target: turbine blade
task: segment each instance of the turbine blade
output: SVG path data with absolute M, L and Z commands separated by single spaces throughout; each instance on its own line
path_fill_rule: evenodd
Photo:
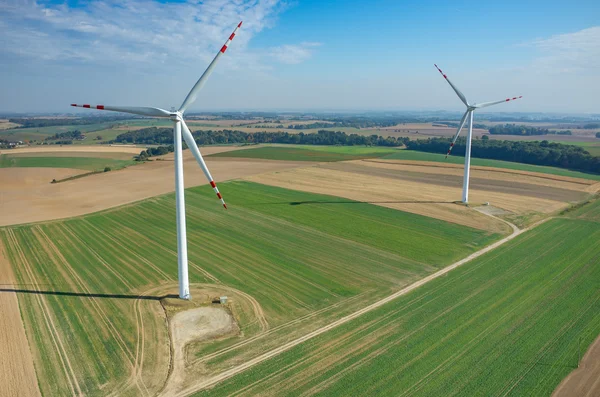
M 84 105 L 72 104 L 70 105 L 74 107 L 78 107 L 94 109 L 112 111 L 121 112 L 139 115 L 145 116 L 158 117 L 170 117 L 171 113 L 165 110 L 159 108 L 149 107 L 128 107 L 116 106 L 94 105 L 82 104 Z
M 455 135 L 452 141 L 445 158 L 447 158 L 450 154 L 456 141 L 458 138 L 460 133 L 466 122 L 467 117 L 470 111 L 468 109 L 464 114 L 459 124 L 459 126 Z
M 212 72 L 216 64 L 220 57 L 224 54 L 234 37 L 235 37 L 236 33 L 243 23 L 241 21 L 234 30 L 208 67 L 196 83 L 187 96 L 178 111 L 183 114 L 190 105 L 195 101 L 197 94 L 203 86 L 208 78 Z
M 508 98 L 499 101 L 487 102 L 479 104 L 474 105 L 474 107 L 479 108 L 483 108 L 497 104 L 503 103 L 515 100 L 522 98 L 522 96 L 517 96 L 519 97 Z
M 212 177 L 208 169 L 196 143 L 190 131 L 185 122 L 181 119 L 182 127 L 182 135 L 190 150 L 203 171 L 211 186 L 220 200 L 225 209 L 227 209 L 227 206 Z
M 462 92 L 454 85 L 436 64 L 434 64 L 434 65 L 450 85 L 455 92 L 463 103 L 467 106 L 469 106 L 469 104 L 466 98 Z

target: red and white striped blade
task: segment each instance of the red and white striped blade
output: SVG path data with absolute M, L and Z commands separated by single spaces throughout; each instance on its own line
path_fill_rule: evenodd
M 463 103 L 467 106 L 469 106 L 469 104 L 466 98 L 462 92 L 448 79 L 447 75 L 443 73 L 441 69 L 436 65 L 438 64 L 434 64 L 434 65 L 440 73 L 450 85 L 455 92 Z
M 179 109 L 180 113 L 184 113 L 189 106 L 195 101 L 197 94 L 203 86 L 208 78 L 212 72 L 216 64 L 219 59 L 225 52 L 241 26 L 243 22 L 240 22 L 234 30 L 208 67 L 196 83 L 187 96 Z
M 188 147 L 197 161 L 209 182 L 211 186 L 220 200 L 225 209 L 227 209 L 227 206 L 212 177 L 196 143 L 188 127 L 185 122 L 181 119 L 182 127 L 182 136 L 186 143 L 187 143 Z
M 473 105 L 477 108 L 483 108 L 497 104 L 508 102 L 522 98 L 522 96 L 518 96 L 518 97 L 507 98 L 503 100 L 496 101 L 490 102 L 486 102 L 479 104 Z
M 78 107 L 94 109 L 112 111 L 121 112 L 139 115 L 145 116 L 158 117 L 170 117 L 171 113 L 165 110 L 159 108 L 149 107 L 133 107 L 113 106 L 105 105 L 73 104 L 70 105 L 74 107 Z
M 456 141 L 458 138 L 460 133 L 466 122 L 467 117 L 469 113 L 468 109 L 464 114 L 459 124 L 459 126 L 455 135 L 447 152 L 446 157 L 447 158 L 450 154 Z

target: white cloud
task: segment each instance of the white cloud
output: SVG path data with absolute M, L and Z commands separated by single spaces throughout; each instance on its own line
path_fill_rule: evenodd
M 269 54 L 269 55 L 284 64 L 296 64 L 304 62 L 312 56 L 315 48 L 321 45 L 321 43 L 309 42 L 304 42 L 297 45 L 293 45 L 289 44 L 271 48 Z
M 245 21 L 230 50 L 236 52 L 236 62 L 250 68 L 261 69 L 260 57 L 248 50 L 247 45 L 254 35 L 273 24 L 273 19 L 287 6 L 283 0 L 213 0 L 163 4 L 150 0 L 114 0 L 85 2 L 83 7 L 70 7 L 66 4 L 48 5 L 29 0 L 5 0 L 0 3 L 0 34 L 3 38 L 0 45 L 0 53 L 25 58 L 29 61 L 80 62 L 103 64 L 118 62 L 174 63 L 195 61 L 207 62 L 212 58 L 240 20 Z
M 543 39 L 539 39 L 527 44 L 536 48 L 542 53 L 534 62 L 534 66 L 538 68 L 555 72 L 572 72 L 593 71 L 597 73 L 600 67 L 600 26 L 584 29 L 576 32 L 556 35 Z

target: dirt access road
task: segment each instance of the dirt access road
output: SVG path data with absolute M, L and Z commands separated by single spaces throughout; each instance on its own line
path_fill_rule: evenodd
M 472 254 L 467 257 L 452 264 L 372 304 L 351 314 L 341 318 L 332 323 L 318 329 L 259 356 L 235 367 L 229 369 L 219 374 L 208 379 L 201 380 L 176 394 L 176 396 L 186 396 L 203 389 L 209 388 L 222 381 L 238 374 L 262 362 L 278 355 L 302 343 L 353 320 L 386 304 L 445 274 L 474 259 L 489 252 L 513 239 L 524 232 L 542 223 L 542 221 L 526 229 L 520 230 L 514 225 L 507 222 L 513 231 L 510 235 Z

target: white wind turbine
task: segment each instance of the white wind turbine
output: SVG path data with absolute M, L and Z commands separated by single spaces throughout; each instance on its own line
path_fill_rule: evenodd
M 466 121 L 467 117 L 469 117 L 469 129 L 466 142 L 465 160 L 463 184 L 463 188 L 462 203 L 468 203 L 469 184 L 470 172 L 471 145 L 472 139 L 473 114 L 476 109 L 488 107 L 497 104 L 511 101 L 522 98 L 522 96 L 510 98 L 502 100 L 477 104 L 476 103 L 470 104 L 464 95 L 447 77 L 438 66 L 434 64 L 434 65 L 450 85 L 457 95 L 467 108 L 460 122 L 456 133 L 452 141 L 449 149 L 446 155 L 446 159 L 450 153 Z
M 151 117 L 170 118 L 174 123 L 174 144 L 176 211 L 178 259 L 179 298 L 184 299 L 190 299 L 188 271 L 187 245 L 185 215 L 182 146 L 182 136 L 202 169 L 210 184 L 225 208 L 227 207 L 209 171 L 189 129 L 182 116 L 186 110 L 195 100 L 198 93 L 212 72 L 219 58 L 224 54 L 243 22 L 240 22 L 208 67 L 193 87 L 177 111 L 168 111 L 163 109 L 151 107 L 131 107 L 98 105 L 96 106 L 71 104 L 71 106 L 121 112 Z

